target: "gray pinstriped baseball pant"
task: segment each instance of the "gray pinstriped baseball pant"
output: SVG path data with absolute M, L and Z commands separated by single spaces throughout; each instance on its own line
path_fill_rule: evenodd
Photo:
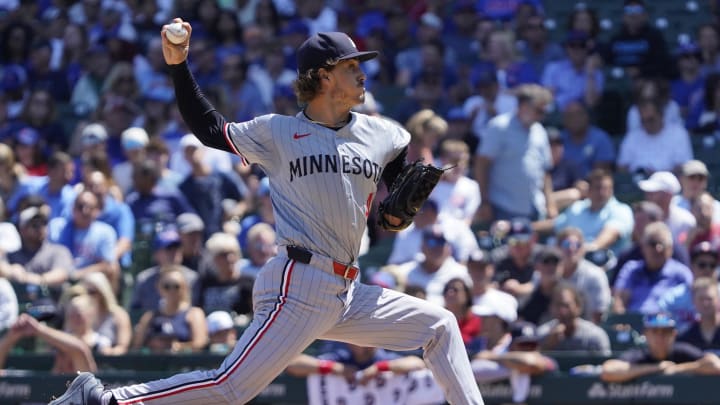
M 474 378 L 455 317 L 448 311 L 436 305 L 398 292 L 347 280 L 331 273 L 332 269 L 321 270 L 310 265 L 300 263 L 279 255 L 267 263 L 256 279 L 254 290 L 254 318 L 239 340 L 231 354 L 226 357 L 218 369 L 207 371 L 193 371 L 146 383 L 112 389 L 113 394 L 120 405 L 131 404 L 242 404 L 252 399 L 284 370 L 287 364 L 318 338 L 347 342 L 362 346 L 376 346 L 394 350 L 411 350 L 423 347 L 425 360 L 444 390 L 447 400 L 452 404 L 484 404 Z

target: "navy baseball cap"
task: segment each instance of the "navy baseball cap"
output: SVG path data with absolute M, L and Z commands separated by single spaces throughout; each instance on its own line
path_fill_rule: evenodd
M 326 62 L 330 60 L 335 60 L 340 61 L 350 59 L 357 58 L 361 61 L 366 61 L 374 58 L 378 55 L 378 51 L 359 51 L 351 38 L 344 33 L 338 32 L 322 32 L 311 36 L 298 48 L 297 57 L 298 73 L 303 74 L 312 69 L 322 68 L 327 66 Z
M 676 323 L 668 313 L 655 313 L 644 316 L 643 320 L 643 324 L 644 328 L 660 328 L 662 329 L 667 328 L 674 328 L 676 325 Z
M 162 230 L 156 234 L 154 242 L 154 249 L 164 249 L 173 246 L 179 246 L 181 243 L 180 236 L 175 227 L 167 227 L 166 229 Z

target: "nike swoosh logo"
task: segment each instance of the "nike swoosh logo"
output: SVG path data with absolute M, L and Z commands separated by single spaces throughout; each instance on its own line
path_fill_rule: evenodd
M 308 136 L 312 134 L 310 133 L 300 134 L 296 133 L 293 135 L 293 139 L 300 139 Z

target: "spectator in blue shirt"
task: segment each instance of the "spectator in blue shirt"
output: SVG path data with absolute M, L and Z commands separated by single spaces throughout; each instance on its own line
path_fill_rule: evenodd
M 695 43 L 686 43 L 679 46 L 675 53 L 679 75 L 676 79 L 671 82 L 671 98 L 678 104 L 683 118 L 688 117 L 688 112 L 692 98 L 703 90 L 705 79 L 700 70 L 700 63 L 701 55 L 700 50 Z
M 529 16 L 525 22 L 519 25 L 519 32 L 521 53 L 526 61 L 530 63 L 534 68 L 538 76 L 542 76 L 545 70 L 548 65 L 563 58 L 563 50 L 558 44 L 550 40 L 545 24 L 544 17 L 538 13 L 534 13 Z
M 75 165 L 73 159 L 65 152 L 58 151 L 53 153 L 50 157 L 48 163 L 48 175 L 40 182 L 39 187 L 35 192 L 45 200 L 50 208 L 50 219 L 62 216 L 66 216 L 70 214 L 71 208 L 76 196 L 74 189 L 70 184 L 75 172 Z
M 562 112 L 562 117 L 564 129 L 561 134 L 564 142 L 564 159 L 576 162 L 580 168 L 580 176 L 584 178 L 594 169 L 599 168 L 609 170 L 613 169 L 616 156 L 615 149 L 609 135 L 604 131 L 590 124 L 589 110 L 586 104 L 578 100 L 567 102 Z
M 62 244 L 70 250 L 74 259 L 75 269 L 70 275 L 71 280 L 80 280 L 87 274 L 93 272 L 103 272 L 111 282 L 116 289 L 119 285 L 119 275 L 114 251 L 117 241 L 116 233 L 110 225 L 97 220 L 100 213 L 100 202 L 95 194 L 88 190 L 79 193 L 74 202 L 72 216 L 68 218 L 62 217 L 54 219 L 50 224 L 50 237 L 51 241 Z
M 113 249 L 115 258 L 123 268 L 128 268 L 131 264 L 131 251 L 135 233 L 135 218 L 130 208 L 125 202 L 116 200 L 109 192 L 109 183 L 107 178 L 101 171 L 94 171 L 88 177 L 85 184 L 88 190 L 94 193 L 100 202 L 101 211 L 97 219 L 111 226 L 115 231 L 117 235 L 117 242 Z
M 566 58 L 555 62 L 549 62 L 542 75 L 541 83 L 552 91 L 559 109 L 564 109 L 566 105 L 574 100 L 582 100 L 586 105 L 593 107 L 599 100 L 604 90 L 604 78 L 601 69 L 599 56 L 593 53 L 589 36 L 582 32 L 570 31 L 564 41 Z
M 671 258 L 673 241 L 669 228 L 663 222 L 655 222 L 648 225 L 644 230 L 641 243 L 643 259 L 626 263 L 620 271 L 614 287 L 613 309 L 615 313 L 635 313 L 652 314 L 660 311 L 659 303 L 662 296 L 668 293 L 673 287 L 684 284 L 689 286 L 692 282 L 692 274 L 689 268 L 683 264 Z

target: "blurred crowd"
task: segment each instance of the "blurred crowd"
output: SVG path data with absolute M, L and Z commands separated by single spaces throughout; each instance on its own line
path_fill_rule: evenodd
M 161 51 L 160 26 L 179 16 L 194 27 L 189 53 L 191 72 L 215 107 L 231 121 L 244 121 L 265 113 L 296 114 L 299 110 L 292 86 L 296 73 L 295 49 L 311 34 L 322 31 L 346 31 L 361 49 L 379 49 L 381 57 L 364 63 L 368 100 L 355 111 L 398 121 L 411 133 L 408 160 L 423 159 L 449 169 L 409 228 L 394 235 L 380 229 L 371 211 L 362 254 L 389 251 L 380 264 L 364 269 L 363 281 L 398 290 L 438 303 L 457 316 L 478 382 L 523 378 L 559 369 L 551 352 L 574 351 L 611 358 L 597 368 L 587 368 L 607 381 L 626 381 L 649 373 L 720 373 L 720 293 L 717 268 L 720 257 L 720 204 L 712 178 L 720 173 L 715 146 L 720 140 L 720 29 L 715 18 L 716 2 L 686 4 L 687 10 L 707 10 L 690 33 L 670 38 L 653 14 L 653 1 L 613 0 L 619 13 L 614 20 L 601 19 L 592 3 L 566 1 L 567 21 L 555 20 L 541 0 L 470 1 L 216 0 L 10 0 L 0 1 L 0 246 L 0 368 L 10 352 L 54 347 L 56 373 L 95 369 L 94 355 L 119 355 L 133 349 L 154 352 L 227 352 L 252 314 L 252 288 L 257 271 L 277 252 L 270 190 L 262 171 L 237 156 L 207 148 L 189 133 L 175 105 L 173 88 Z M 293 375 L 336 374 L 363 382 L 382 372 L 406 373 L 425 366 L 413 356 L 340 344 L 317 357 L 303 356 L 287 369 Z

